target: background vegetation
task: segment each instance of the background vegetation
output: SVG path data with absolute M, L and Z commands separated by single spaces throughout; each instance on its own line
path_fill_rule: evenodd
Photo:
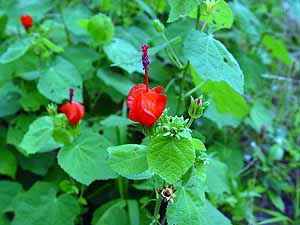
M 165 216 L 169 224 L 188 225 L 269 224 L 300 225 L 300 129 L 299 93 L 300 57 L 300 0 L 288 0 L 248 1 L 154 0 L 92 0 L 88 1 L 48 0 L 0 0 L 0 221 L 0 225 L 70 225 L 74 224 L 113 225 L 157 224 L 160 213 L 160 224 L 166 224 Z M 149 170 L 146 156 L 149 139 L 144 138 L 141 127 L 127 119 L 126 101 L 128 92 L 135 84 L 144 82 L 140 47 L 144 44 L 150 44 L 150 86 L 163 86 L 168 97 L 167 107 L 169 115 L 188 116 L 187 111 L 191 96 L 201 96 L 210 103 L 201 119 L 195 121 L 191 128 L 193 138 L 202 141 L 205 145 L 199 169 L 174 179 L 176 171 L 163 170 L 160 165 L 155 165 L 155 175 Z M 77 127 L 64 127 L 65 117 L 61 114 L 60 118 L 49 116 L 46 108 L 49 103 L 63 104 L 68 98 L 70 86 L 75 89 L 75 100 L 85 105 L 86 111 L 85 117 Z M 166 204 L 158 205 L 162 202 L 156 189 L 170 184 L 169 179 L 177 190 L 173 205 L 169 204 L 165 215 Z M 19 19 L 25 13 L 33 18 L 33 26 L 26 30 Z M 175 156 L 174 163 L 180 164 L 181 158 Z M 115 147 L 130 144 L 126 148 Z M 154 162 L 160 162 L 161 158 L 155 158 Z

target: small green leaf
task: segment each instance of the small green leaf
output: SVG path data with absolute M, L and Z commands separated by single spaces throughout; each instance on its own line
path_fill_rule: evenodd
M 107 151 L 106 151 L 110 144 L 104 137 L 95 133 L 88 132 L 84 132 L 72 143 L 64 146 L 58 153 L 58 163 L 68 174 L 79 182 L 88 185 L 96 180 L 104 180 L 114 178 L 118 175 L 110 168 L 107 161 L 108 155 Z
M 206 151 L 206 148 L 203 142 L 200 140 L 196 138 L 192 138 L 192 143 L 194 147 L 194 149 L 202 151 Z
M 148 169 L 147 158 L 147 147 L 143 145 L 131 144 L 128 144 L 124 145 L 116 146 L 108 148 L 108 151 L 110 155 L 108 162 L 110 166 L 114 171 L 123 176 L 127 176 L 139 174 L 146 171 Z
M 82 80 L 81 76 L 77 70 L 74 65 L 69 62 L 61 57 L 57 57 L 52 63 L 52 64 L 47 70 L 40 78 L 38 84 L 38 88 L 39 92 L 49 99 L 57 103 L 62 103 L 64 99 L 69 99 L 69 88 L 75 88 L 74 96 L 74 100 L 79 101 L 77 102 L 82 102 Z
M 285 41 L 281 39 L 277 39 L 270 35 L 265 35 L 263 38 L 262 42 L 265 47 L 270 51 L 271 51 L 272 56 L 278 59 L 282 62 L 287 65 L 290 65 L 291 63 L 291 59 L 289 55 L 288 50 L 284 42 Z
M 2 85 L 2 87 L 0 83 L 0 117 L 3 117 L 14 114 L 20 109 L 20 106 L 19 101 L 21 96 L 20 96 L 18 88 L 11 82 L 6 82 Z
M 32 43 L 32 38 L 24 38 L 26 39 L 22 39 L 18 40 L 9 46 L 9 47 L 6 51 L 0 58 L 0 63 L 5 64 L 13 61 L 19 58 L 25 54 L 30 47 Z
M 205 225 L 230 225 L 232 224 L 228 218 L 226 217 L 217 209 L 208 201 L 206 201 L 206 212 L 207 224 Z
M 1 146 L 0 144 L 0 174 L 10 176 L 11 178 L 15 178 L 17 170 L 17 161 L 15 156 L 11 151 L 7 149 L 7 146 Z
M 124 208 L 126 204 L 124 200 L 116 200 L 107 203 L 103 205 L 94 212 L 92 221 L 92 225 L 128 225 L 128 217 L 126 212 Z
M 114 38 L 110 44 L 103 47 L 104 50 L 109 59 L 114 63 L 112 66 L 117 66 L 125 70 L 130 74 L 136 71 L 137 72 L 143 73 L 143 68 L 140 61 L 141 55 L 140 53 L 132 44 L 125 40 L 117 38 Z
M 281 194 L 277 194 L 271 191 L 269 191 L 267 192 L 270 199 L 274 206 L 280 210 L 282 212 L 286 211 L 285 210 L 285 205 L 280 195 Z
M 43 38 L 41 39 L 43 44 L 49 49 L 56 53 L 60 53 L 64 51 L 63 48 L 62 48 L 58 46 L 48 39 L 47 38 Z
M 173 22 L 177 20 L 190 14 L 195 8 L 199 3 L 199 1 L 197 0 L 168 0 L 168 2 L 170 6 L 170 12 L 169 17 L 167 22 Z
M 244 88 L 244 76 L 241 70 L 239 65 L 235 59 L 226 48 L 222 43 L 215 39 L 212 35 L 208 35 L 200 31 L 192 30 L 187 36 L 184 42 L 184 56 L 188 59 L 193 66 L 198 75 L 203 81 L 207 80 L 216 81 L 225 81 L 229 85 L 236 91 L 241 94 L 243 94 Z
M 171 137 L 167 137 L 157 136 L 151 140 L 148 151 L 147 157 L 150 170 L 159 175 L 169 183 L 176 183 L 189 168 L 194 164 L 195 158 L 195 151 L 192 143 L 189 139 L 183 138 L 179 139 Z
M 215 5 L 213 7 L 211 14 L 207 14 L 206 8 L 204 4 L 201 4 L 202 8 L 201 6 L 200 20 L 205 23 L 207 21 L 208 24 L 214 31 L 225 28 L 231 28 L 231 27 L 233 23 L 233 14 L 231 9 L 226 1 L 222 0 L 217 0 Z
M 23 138 L 19 146 L 22 151 L 26 154 L 34 154 L 38 152 L 46 152 L 54 150 L 61 146 L 59 145 L 61 144 L 56 143 L 52 137 L 53 127 L 53 120 L 51 117 L 47 116 L 43 116 L 36 119 L 29 127 L 29 129 Z
M 30 190 L 20 195 L 19 200 L 15 207 L 15 216 L 12 225 L 22 225 L 26 224 L 35 225 L 41 225 L 41 219 L 43 225 L 63 224 L 66 225 L 74 225 L 76 217 L 80 214 L 80 208 L 78 203 L 75 198 L 69 195 L 65 194 L 56 197 L 57 191 L 51 183 L 38 182 L 33 185 Z

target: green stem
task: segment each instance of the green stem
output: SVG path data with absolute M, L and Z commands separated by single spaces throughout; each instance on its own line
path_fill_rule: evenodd
M 184 95 L 184 98 L 188 97 L 202 87 L 205 82 L 203 81 L 194 88 L 188 92 Z
M 187 125 L 187 128 L 189 128 L 192 124 L 194 120 L 194 118 L 190 118 L 190 119 Z
M 299 211 L 300 197 L 300 193 L 299 188 L 300 190 L 300 185 L 299 170 L 297 170 L 296 177 L 296 195 L 295 200 L 296 198 L 295 203 L 295 210 L 294 217 L 295 219 L 299 218 Z
M 185 84 L 186 76 L 187 72 L 190 62 L 188 61 L 184 69 L 183 74 L 181 81 L 179 93 L 179 96 L 177 105 L 176 114 L 178 114 L 180 110 L 182 98 L 183 96 L 183 91 Z
M 153 217 L 153 219 L 150 225 L 154 225 L 158 223 L 160 222 L 158 222 L 159 216 L 159 209 L 161 204 L 161 200 L 157 192 L 156 193 L 156 200 L 154 212 Z
M 178 68 L 182 68 L 183 66 L 177 56 L 174 50 L 170 44 L 169 45 L 169 41 L 165 34 L 166 33 L 162 33 L 162 38 L 163 36 L 164 41 L 168 43 L 167 46 L 167 47 L 169 50 L 171 54 L 170 58 L 172 59 L 170 60 L 174 60 L 174 62 Z
M 197 14 L 195 28 L 197 30 L 199 26 L 200 20 L 200 14 L 201 12 L 200 3 L 197 8 Z
M 117 179 L 117 183 L 120 196 L 121 199 L 125 199 L 125 195 L 124 190 L 125 189 L 124 186 L 125 186 L 123 180 L 123 179 L 120 175 Z

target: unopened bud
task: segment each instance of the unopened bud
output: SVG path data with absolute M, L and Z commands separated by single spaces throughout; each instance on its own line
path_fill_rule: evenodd
M 57 110 L 58 108 L 56 104 L 52 103 L 51 103 L 49 104 L 48 104 L 46 109 L 47 109 L 48 114 L 53 117 L 57 115 Z
M 194 119 L 201 117 L 203 114 L 204 109 L 207 107 L 208 103 L 209 102 L 206 102 L 202 103 L 201 98 L 194 99 L 191 95 L 191 101 L 188 111 L 190 117 Z
M 156 30 L 157 32 L 162 33 L 163 33 L 165 28 L 164 25 L 159 21 L 161 20 L 155 19 L 152 21 L 152 25 Z
M 205 0 L 204 2 L 206 6 L 206 10 L 208 14 L 211 14 L 213 10 L 215 5 L 216 5 L 216 1 L 214 0 Z

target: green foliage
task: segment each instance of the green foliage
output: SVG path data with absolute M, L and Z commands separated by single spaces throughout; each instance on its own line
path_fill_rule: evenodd
M 170 12 L 169 17 L 167 22 L 173 22 L 177 20 L 182 17 L 189 15 L 199 3 L 197 0 L 168 0 L 168 2 L 170 6 Z
M 184 138 L 178 139 L 174 137 L 169 137 L 157 136 L 151 140 L 149 147 L 147 158 L 150 170 L 159 175 L 169 183 L 174 183 L 178 181 L 184 174 L 193 164 L 195 159 L 195 151 L 192 143 L 190 139 Z
M 108 156 L 107 149 L 110 145 L 106 138 L 102 136 L 95 133 L 86 132 L 81 134 L 72 144 L 64 145 L 58 154 L 58 163 L 64 171 L 65 171 L 76 180 L 81 183 L 88 185 L 95 180 L 104 180 L 109 179 L 117 177 L 115 173 L 108 165 L 107 158 Z

